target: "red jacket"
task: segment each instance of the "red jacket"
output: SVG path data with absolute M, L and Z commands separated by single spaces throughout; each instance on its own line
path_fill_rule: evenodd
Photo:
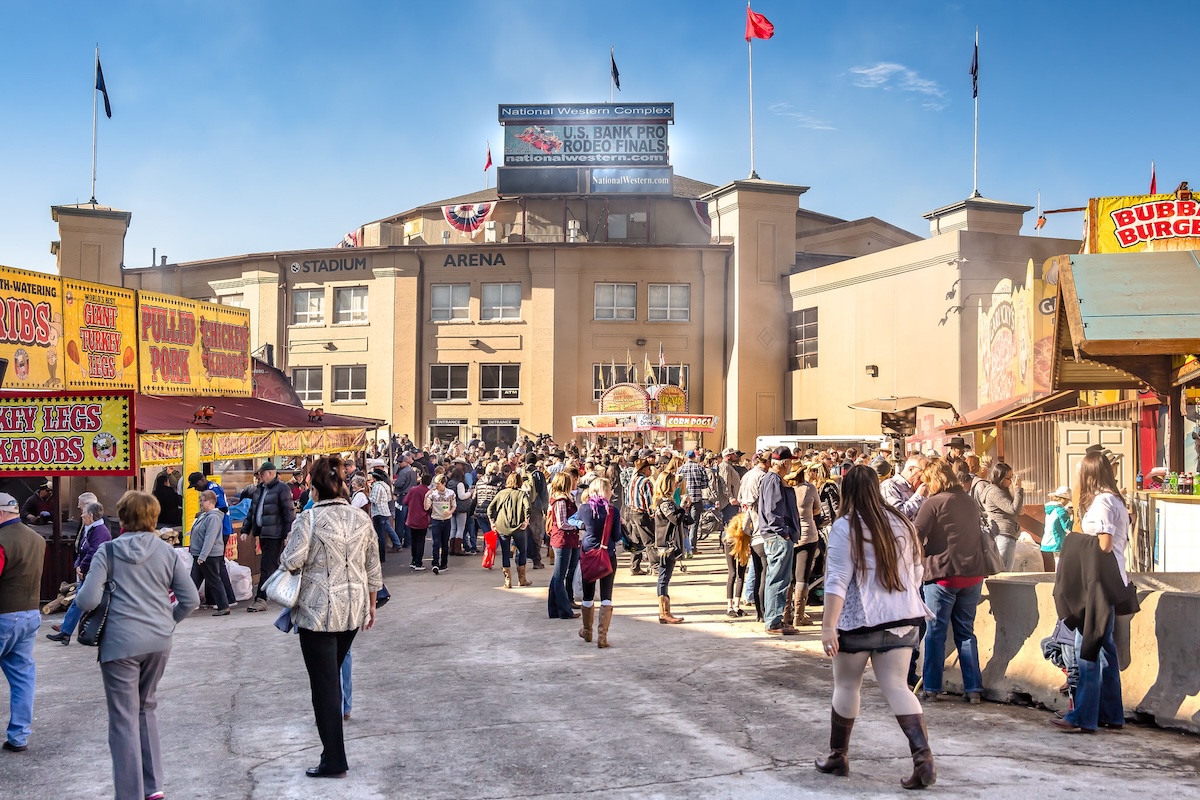
M 429 512 L 424 508 L 424 499 L 430 488 L 421 483 L 409 489 L 405 495 L 402 502 L 407 510 L 406 526 L 420 530 L 428 529 L 430 522 Z

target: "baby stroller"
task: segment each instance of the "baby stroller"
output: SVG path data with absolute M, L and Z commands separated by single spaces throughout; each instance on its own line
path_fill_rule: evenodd
M 720 515 L 711 507 L 706 507 L 700 516 L 698 540 L 706 540 L 711 534 L 716 533 L 719 540 L 724 528 Z

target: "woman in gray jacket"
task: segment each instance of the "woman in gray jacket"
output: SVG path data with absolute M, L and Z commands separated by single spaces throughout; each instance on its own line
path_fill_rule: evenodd
M 978 484 L 972 493 L 980 504 L 987 516 L 992 534 L 1003 562 L 1005 571 L 1011 571 L 1014 565 L 1016 553 L 1016 544 L 1021 531 L 1019 519 L 1024 503 L 1024 496 L 1020 478 L 1013 471 L 1011 466 L 1002 462 L 996 462 L 989 475 L 989 482 Z
M 229 616 L 229 604 L 220 575 L 219 565 L 225 554 L 225 545 L 222 535 L 224 512 L 217 509 L 217 497 L 213 490 L 205 490 L 200 493 L 200 511 L 197 515 L 190 532 L 189 552 L 193 559 L 192 578 L 198 590 L 202 581 L 206 585 L 208 592 L 215 601 L 216 609 L 212 616 Z
M 125 534 L 99 548 L 75 601 L 85 614 L 100 604 L 111 558 L 113 590 L 98 653 L 109 717 L 108 737 L 112 760 L 116 800 L 139 798 L 159 800 L 163 797 L 163 775 L 156 716 L 156 689 L 169 657 L 175 625 L 199 606 L 199 597 L 185 565 L 177 557 L 172 547 L 153 533 L 161 509 L 158 500 L 147 492 L 129 491 L 117 502 L 117 514 Z M 172 610 L 169 595 L 173 591 L 178 602 Z

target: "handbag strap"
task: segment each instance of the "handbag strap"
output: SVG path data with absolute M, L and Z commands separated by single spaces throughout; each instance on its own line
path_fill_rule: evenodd
M 610 505 L 607 510 L 601 541 L 600 547 L 605 549 L 608 545 L 609 539 L 613 524 L 613 509 Z
M 114 556 L 113 552 L 114 546 L 112 539 L 105 544 L 106 548 L 106 589 L 111 592 L 113 583 L 114 563 Z

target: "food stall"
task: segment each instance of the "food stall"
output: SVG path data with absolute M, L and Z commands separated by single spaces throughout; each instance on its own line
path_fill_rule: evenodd
M 623 434 L 634 434 L 644 442 L 668 442 L 677 450 L 683 450 L 686 434 L 714 433 L 719 423 L 718 416 L 688 413 L 687 393 L 680 387 L 672 385 L 656 385 L 645 386 L 635 383 L 617 383 L 605 391 L 600 400 L 600 414 L 572 416 L 572 431 L 606 438 L 614 436 L 620 441 Z M 694 441 L 702 443 L 698 436 Z

